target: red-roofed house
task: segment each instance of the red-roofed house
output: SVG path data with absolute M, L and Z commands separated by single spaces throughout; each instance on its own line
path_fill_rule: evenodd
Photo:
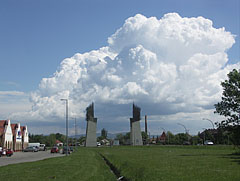
M 61 141 L 57 140 L 56 141 L 56 145 L 59 146 L 63 146 L 63 143 Z
M 20 123 L 16 124 L 11 124 L 13 136 L 13 150 L 16 151 L 21 151 L 22 149 L 22 135 L 20 125 Z
M 161 143 L 165 143 L 166 141 L 167 136 L 166 135 L 164 131 L 160 137 L 159 136 L 159 140 Z
M 0 120 L 0 146 L 4 148 L 11 149 L 13 148 L 13 139 L 11 125 L 10 120 Z

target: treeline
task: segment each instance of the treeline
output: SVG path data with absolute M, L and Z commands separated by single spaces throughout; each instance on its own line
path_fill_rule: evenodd
M 37 142 L 44 144 L 49 147 L 50 146 L 52 146 L 56 144 L 56 140 L 58 140 L 63 143 L 65 142 L 66 138 L 66 136 L 62 134 L 58 133 L 55 134 L 45 135 L 42 134 L 40 135 L 29 134 L 29 143 L 39 143 Z
M 142 138 L 144 143 L 147 144 L 165 144 L 178 145 L 189 144 L 191 145 L 204 144 L 205 141 L 211 141 L 215 144 L 219 144 L 230 145 L 235 144 L 235 142 L 236 138 L 235 138 L 233 133 L 229 131 L 222 129 L 206 129 L 206 130 L 193 136 L 186 133 L 182 133 L 174 134 L 169 131 L 165 134 L 165 139 L 159 137 L 162 135 L 148 135 L 144 132 L 142 132 Z M 118 134 L 115 138 L 119 140 L 120 145 L 126 145 L 130 144 L 130 134 L 129 132 L 125 134 Z
M 41 135 L 35 134 L 29 134 L 29 143 L 40 143 L 44 144 L 48 147 L 50 147 L 56 145 L 56 142 L 57 140 L 61 142 L 65 145 L 66 141 L 66 136 L 62 134 L 58 133 L 54 134 L 47 135 L 39 134 Z M 77 139 L 69 137 L 68 136 L 68 141 L 69 145 L 75 145 L 76 141 L 79 145 L 80 144 L 84 143 L 85 139 L 85 137 L 81 136 L 83 137 L 81 137 Z

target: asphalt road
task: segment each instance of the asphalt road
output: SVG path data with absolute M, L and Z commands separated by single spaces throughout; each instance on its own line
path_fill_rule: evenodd
M 42 160 L 48 158 L 56 157 L 60 156 L 64 156 L 64 154 L 58 153 L 51 154 L 50 151 L 41 151 L 37 152 L 14 152 L 12 156 L 10 157 L 8 157 L 4 156 L 0 157 L 0 166 L 2 166 L 12 164 L 27 162 L 31 162 L 39 160 Z

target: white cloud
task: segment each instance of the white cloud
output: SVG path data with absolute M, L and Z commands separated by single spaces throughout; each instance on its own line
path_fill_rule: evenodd
M 67 97 L 70 101 L 70 114 L 84 116 L 83 111 L 90 102 L 94 101 L 100 104 L 109 104 L 113 105 L 124 104 L 128 104 L 134 101 L 144 108 L 151 106 L 154 111 L 149 110 L 148 114 L 153 115 L 168 114 L 170 113 L 174 115 L 179 112 L 189 113 L 196 112 L 200 113 L 209 109 L 215 103 L 220 100 L 222 89 L 219 83 L 225 79 L 228 72 L 233 68 L 240 68 L 240 64 L 231 65 L 227 65 L 228 59 L 226 51 L 235 43 L 234 36 L 223 28 L 214 28 L 212 21 L 202 17 L 192 18 L 182 18 L 176 13 L 169 13 L 159 20 L 154 17 L 148 18 L 139 14 L 126 20 L 123 26 L 116 31 L 113 35 L 108 38 L 108 46 L 96 50 L 81 54 L 79 53 L 70 58 L 64 59 L 59 68 L 51 78 L 43 78 L 39 85 L 39 89 L 34 92 L 31 96 L 31 100 L 33 107 L 31 112 L 26 113 L 29 117 L 38 120 L 48 121 L 50 117 L 62 117 L 64 110 L 63 104 L 59 99 Z M 163 108 L 166 111 L 159 110 Z
M 17 96 L 24 95 L 24 92 L 16 91 L 0 91 L 0 96 L 8 96 L 6 95 L 11 96 Z
M 31 105 L 29 101 L 29 95 L 26 93 L 18 91 L 0 91 L 0 119 L 6 119 L 12 116 L 9 116 L 18 112 L 25 112 L 30 110 Z

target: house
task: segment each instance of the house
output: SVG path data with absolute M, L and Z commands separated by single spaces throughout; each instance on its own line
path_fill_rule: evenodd
M 22 135 L 21 130 L 20 123 L 16 124 L 11 124 L 12 131 L 13 135 L 13 150 L 16 151 L 21 151 L 22 149 Z
M 29 140 L 27 126 L 21 126 L 22 141 L 22 150 L 28 147 Z
M 110 145 L 110 141 L 106 139 L 102 139 L 100 142 L 101 145 L 109 146 Z
M 163 132 L 161 136 L 159 138 L 159 142 L 164 143 L 166 142 L 166 139 L 167 137 L 165 132 Z
M 11 124 L 10 120 L 0 120 L 0 147 L 6 148 L 8 149 L 12 149 L 13 147 L 13 138 L 12 133 Z
M 8 149 L 12 149 L 14 151 L 20 151 L 28 146 L 29 139 L 28 134 L 27 126 L 20 126 L 20 123 L 16 124 L 11 124 L 11 121 L 9 120 L 0 120 L 0 147 L 1 147 Z
M 63 143 L 61 141 L 57 140 L 56 141 L 56 145 L 59 146 L 63 146 Z

